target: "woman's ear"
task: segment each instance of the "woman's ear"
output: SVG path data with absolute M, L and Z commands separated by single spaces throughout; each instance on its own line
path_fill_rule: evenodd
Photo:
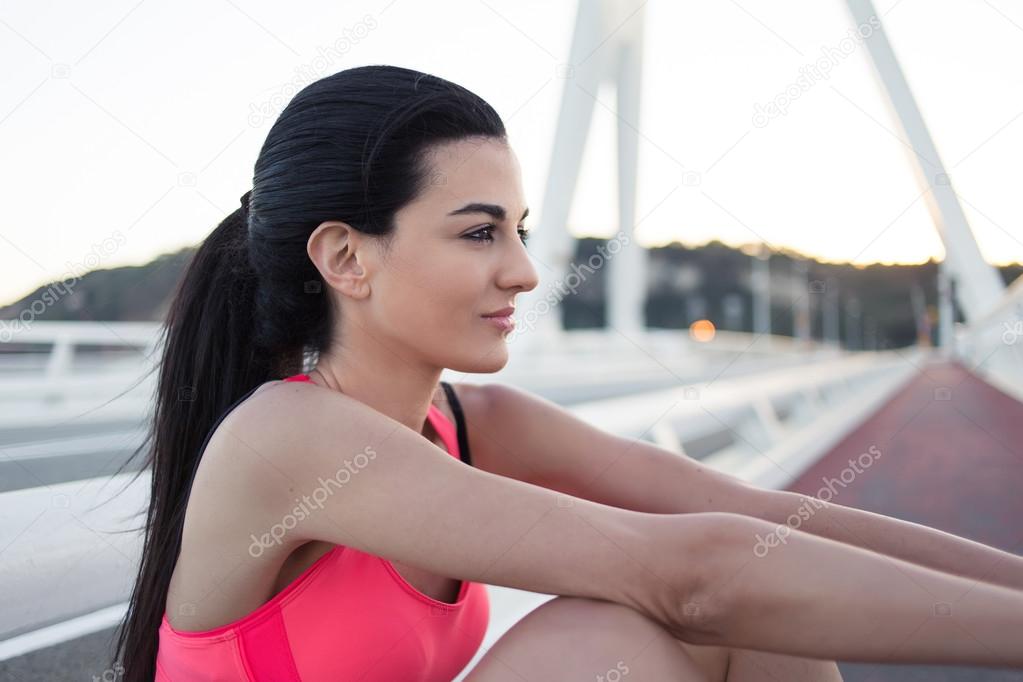
M 310 236 L 307 245 L 308 255 L 328 286 L 351 298 L 358 299 L 366 298 L 370 294 L 369 273 L 366 267 L 368 240 L 363 234 L 346 223 L 339 221 L 325 221 L 318 226 Z

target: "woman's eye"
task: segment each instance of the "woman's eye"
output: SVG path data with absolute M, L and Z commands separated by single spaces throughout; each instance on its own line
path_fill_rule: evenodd
M 490 224 L 477 231 L 465 236 L 470 240 L 482 242 L 487 242 L 493 240 L 492 232 L 497 226 Z M 518 233 L 520 238 L 523 243 L 525 243 L 529 237 L 529 230 L 519 226 Z
M 490 232 L 496 227 L 492 225 L 488 225 L 477 231 L 465 236 L 468 238 L 475 241 L 492 241 L 493 238 Z M 478 235 L 486 235 L 482 239 Z

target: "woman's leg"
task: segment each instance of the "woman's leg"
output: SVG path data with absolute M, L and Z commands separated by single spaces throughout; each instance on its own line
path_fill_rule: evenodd
M 836 662 L 752 650 L 690 644 L 676 640 L 701 669 L 710 673 L 713 679 L 728 682 L 844 682 Z
M 807 658 L 753 650 L 691 644 L 676 640 L 701 669 L 708 672 L 712 679 L 727 682 L 844 682 L 838 667 L 834 661 Z
M 680 646 L 712 680 L 721 680 L 728 682 L 844 682 L 838 667 L 834 661 L 807 658 L 753 650 L 705 645 L 696 645 L 676 640 Z
M 836 663 L 832 661 L 798 657 L 774 653 L 743 649 L 723 649 L 728 654 L 727 661 L 725 682 L 844 682 Z M 696 646 L 680 642 L 689 655 L 695 659 L 701 655 L 699 649 L 720 649 L 716 647 Z
M 718 668 L 718 673 L 701 667 L 701 663 L 713 668 L 714 658 L 705 656 L 698 662 L 659 624 L 629 607 L 611 602 L 571 597 L 555 597 L 530 612 L 498 639 L 465 678 L 463 682 L 562 682 L 567 679 L 598 682 L 616 682 L 623 680 L 669 682 L 724 682 L 723 668 Z
M 727 677 L 730 662 L 734 649 L 725 646 L 699 645 L 692 644 L 676 639 L 677 644 L 688 654 L 701 669 L 707 673 L 709 679 L 717 681 L 726 682 L 730 679 L 735 682 L 732 678 Z

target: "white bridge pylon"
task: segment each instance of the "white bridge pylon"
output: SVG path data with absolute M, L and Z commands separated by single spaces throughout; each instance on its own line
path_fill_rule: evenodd
M 871 0 L 845 0 L 853 21 L 859 26 L 877 26 L 864 40 L 883 94 L 908 146 L 907 155 L 917 181 L 925 196 L 931 217 L 945 248 L 946 256 L 942 267 L 956 282 L 955 294 L 968 324 L 982 317 L 996 307 L 1005 295 L 1005 286 L 995 268 L 984 260 L 962 208 L 900 65 L 896 58 Z
M 542 340 L 561 331 L 560 301 L 571 291 L 573 275 L 569 270 L 574 242 L 567 225 L 599 89 L 603 83 L 613 83 L 616 95 L 618 221 L 621 243 L 609 245 L 601 266 L 606 269 L 607 321 L 610 327 L 627 334 L 642 331 L 647 262 L 647 251 L 635 241 L 635 227 L 645 1 L 641 0 L 579 0 L 568 62 L 557 69 L 564 83 L 538 226 L 530 245 L 541 281 L 536 289 L 521 296 L 530 331 L 538 331 Z M 1006 290 L 996 269 L 984 260 L 925 123 L 871 0 L 844 0 L 856 25 L 874 27 L 865 40 L 882 94 L 909 148 L 909 161 L 919 185 L 926 190 L 927 207 L 946 251 L 944 271 L 956 281 L 955 294 L 968 323 L 981 317 L 1000 302 Z
M 571 286 L 568 267 L 572 257 L 573 240 L 567 225 L 597 96 L 601 85 L 609 81 L 616 85 L 618 222 L 624 236 L 619 244 L 609 245 L 608 255 L 601 260 L 601 267 L 607 270 L 607 323 L 625 333 L 642 331 L 645 292 L 646 252 L 634 239 L 644 16 L 644 2 L 640 0 L 580 0 L 568 62 L 557 69 L 564 84 L 539 224 L 529 250 L 536 258 L 540 282 L 536 289 L 524 295 L 524 309 L 535 313 L 529 324 L 546 335 L 560 332 L 560 302 Z

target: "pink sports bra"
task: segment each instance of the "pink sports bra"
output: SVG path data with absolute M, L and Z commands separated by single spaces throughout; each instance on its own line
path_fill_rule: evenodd
M 424 594 L 408 583 L 388 560 L 338 544 L 271 599 L 246 616 L 216 629 L 195 632 L 174 630 L 164 615 L 160 628 L 155 682 L 193 682 L 197 680 L 272 682 L 326 681 L 397 682 L 449 682 L 462 671 L 481 646 L 489 621 L 489 598 L 484 584 L 463 580 L 455 603 L 442 602 Z M 460 441 L 465 441 L 464 419 L 450 386 L 444 385 L 458 423 L 457 427 L 432 403 L 427 416 L 452 456 L 461 457 Z M 285 381 L 310 381 L 309 375 L 298 374 Z

